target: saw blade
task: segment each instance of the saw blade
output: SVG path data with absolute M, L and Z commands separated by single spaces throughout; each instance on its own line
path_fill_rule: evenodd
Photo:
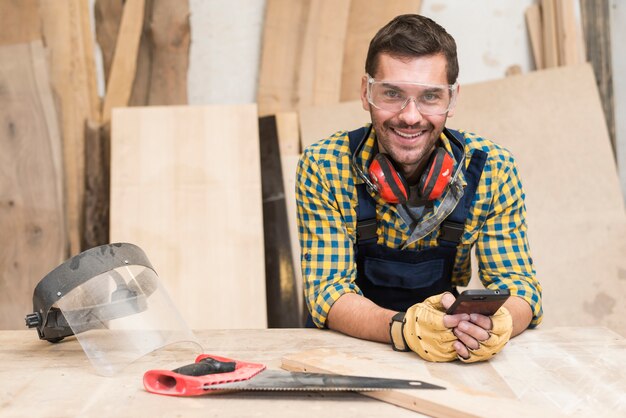
M 328 374 L 293 372 L 289 372 L 274 370 L 267 370 L 245 381 L 206 385 L 202 388 L 207 391 L 220 390 L 273 391 L 375 391 L 395 389 L 446 389 L 444 387 L 417 380 L 409 380 L 369 377 L 336 375 Z

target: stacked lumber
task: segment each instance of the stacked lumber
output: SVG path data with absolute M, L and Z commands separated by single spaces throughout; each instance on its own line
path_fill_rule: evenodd
M 525 15 L 535 66 L 537 70 L 559 66 L 574 65 L 582 63 L 586 61 L 585 45 L 583 35 L 580 5 L 578 0 L 540 0 L 527 8 Z
M 419 13 L 421 0 L 368 1 L 364 0 L 313 0 L 309 1 L 267 0 L 257 100 L 261 116 L 292 111 L 305 107 L 355 99 L 359 97 L 360 81 L 364 73 L 364 65 L 369 42 L 379 28 L 397 15 L 405 13 Z

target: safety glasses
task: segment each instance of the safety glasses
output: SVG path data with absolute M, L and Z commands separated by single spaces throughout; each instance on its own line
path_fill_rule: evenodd
M 439 85 L 396 81 L 376 80 L 367 73 L 368 80 L 367 89 L 367 98 L 369 103 L 378 109 L 396 113 L 402 111 L 408 104 L 410 100 L 414 101 L 419 112 L 425 115 L 439 115 L 447 113 L 455 104 L 458 83 L 451 85 Z

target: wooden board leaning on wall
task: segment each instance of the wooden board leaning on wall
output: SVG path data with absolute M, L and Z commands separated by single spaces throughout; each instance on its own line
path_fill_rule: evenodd
M 0 47 L 0 152 L 0 328 L 24 329 L 24 317 L 32 308 L 32 299 L 34 288 L 43 277 L 65 259 L 67 252 L 67 241 L 63 203 L 62 147 L 60 133 L 46 66 L 46 56 L 41 40 L 28 44 L 20 44 Z
M 117 109 L 113 110 L 111 154 L 111 242 L 131 242 L 143 248 L 188 324 L 193 328 L 262 328 L 267 326 L 259 145 L 257 109 L 255 105 L 232 106 L 158 106 Z

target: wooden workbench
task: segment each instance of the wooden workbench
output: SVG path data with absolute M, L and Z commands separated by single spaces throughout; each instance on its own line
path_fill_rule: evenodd
M 243 360 L 263 362 L 270 368 L 280 368 L 282 358 L 310 350 L 329 349 L 371 364 L 372 376 L 386 370 L 420 371 L 418 378 L 447 383 L 447 394 L 475 392 L 482 400 L 487 393 L 500 405 L 492 416 L 510 416 L 512 411 L 501 410 L 504 400 L 510 400 L 513 406 L 532 405 L 549 416 L 559 415 L 604 416 L 626 416 L 626 339 L 606 328 L 554 328 L 528 331 L 511 341 L 504 350 L 490 362 L 470 365 L 457 362 L 440 364 L 424 362 L 412 353 L 393 352 L 387 345 L 350 338 L 331 331 L 300 329 L 236 330 L 204 330 L 195 332 L 206 352 Z M 73 337 L 55 345 L 38 340 L 35 331 L 0 331 L 0 417 L 123 416 L 237 417 L 258 416 L 285 417 L 290 416 L 389 417 L 420 416 L 415 412 L 354 393 L 306 392 L 274 393 L 255 392 L 214 395 L 192 398 L 174 398 L 147 393 L 142 386 L 143 371 L 153 368 L 171 368 L 193 361 L 189 353 L 179 349 L 166 349 L 145 357 L 113 377 L 101 377 L 96 374 L 77 341 Z M 449 404 L 454 406 L 455 398 L 450 395 Z

